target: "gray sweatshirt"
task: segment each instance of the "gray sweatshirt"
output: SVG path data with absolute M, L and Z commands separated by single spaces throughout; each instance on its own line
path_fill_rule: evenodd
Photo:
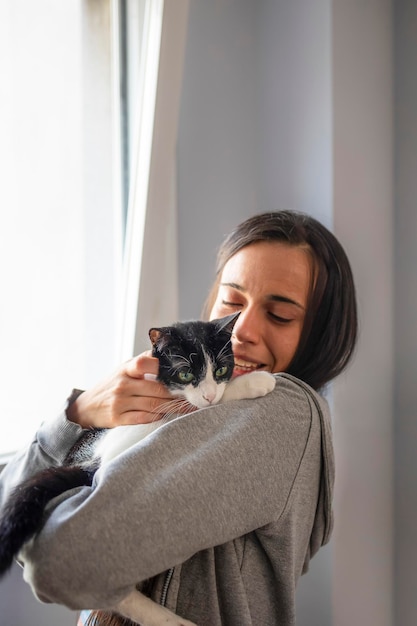
M 185 415 L 165 425 L 100 469 L 95 476 L 93 486 L 74 489 L 51 503 L 43 530 L 23 551 L 24 576 L 40 601 L 60 603 L 72 609 L 108 607 L 122 599 L 137 583 L 153 577 L 152 597 L 180 615 L 202 626 L 290 626 L 295 624 L 295 588 L 299 576 L 307 570 L 310 559 L 329 538 L 332 527 L 331 505 L 334 476 L 334 465 L 329 414 L 326 402 L 306 385 L 286 374 L 279 374 L 274 392 L 262 398 L 226 403 Z M 41 426 L 30 446 L 15 457 L 4 470 L 0 478 L 0 504 L 14 484 L 43 468 L 60 463 L 82 432 L 80 427 L 68 421 L 64 412 L 58 418 Z

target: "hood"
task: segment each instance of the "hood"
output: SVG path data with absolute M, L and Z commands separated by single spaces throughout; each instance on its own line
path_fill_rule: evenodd
M 325 545 L 330 539 L 333 528 L 333 511 L 332 506 L 335 476 L 335 468 L 333 444 L 330 413 L 327 401 L 309 386 L 301 381 L 297 379 L 298 384 L 304 388 L 316 409 L 319 417 L 321 429 L 321 471 L 318 502 L 310 538 L 309 547 L 306 554 L 302 574 L 307 571 L 310 559 L 317 553 L 321 546 Z

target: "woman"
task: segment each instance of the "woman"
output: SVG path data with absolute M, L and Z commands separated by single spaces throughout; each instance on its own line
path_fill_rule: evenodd
M 151 444 L 127 451 L 111 464 L 111 471 L 103 471 L 94 490 L 86 486 L 56 504 L 37 540 L 25 550 L 25 577 L 41 600 L 61 603 L 73 609 L 102 608 L 118 602 L 137 582 L 152 578 L 151 597 L 200 626 L 291 625 L 295 623 L 295 586 L 300 575 L 307 570 L 310 558 L 329 540 L 332 524 L 333 455 L 327 402 L 317 393 L 346 366 L 353 352 L 357 329 L 355 294 L 350 267 L 343 249 L 332 234 L 310 216 L 286 211 L 257 215 L 241 224 L 225 241 L 219 253 L 217 277 L 207 303 L 207 314 L 213 318 L 240 311 L 232 336 L 236 376 L 258 369 L 277 373 L 275 391 L 262 398 L 206 408 L 202 420 L 190 413 L 158 430 Z M 41 427 L 33 444 L 12 461 L 1 476 L 4 495 L 16 481 L 43 467 L 61 462 L 84 428 L 105 427 L 150 421 L 170 396 L 162 385 L 145 375 L 157 373 L 158 363 L 146 352 L 121 366 L 112 377 L 88 391 L 73 393 L 62 416 Z

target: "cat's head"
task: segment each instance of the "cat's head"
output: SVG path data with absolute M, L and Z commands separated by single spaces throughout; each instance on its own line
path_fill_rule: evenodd
M 182 322 L 169 326 L 150 329 L 149 334 L 152 344 L 152 353 L 159 361 L 159 369 L 158 380 L 165 384 L 173 394 L 183 396 L 193 405 L 199 408 L 218 403 L 222 397 L 226 383 L 232 378 L 234 362 L 231 340 L 231 335 L 234 325 L 239 313 L 207 322 L 200 321 Z

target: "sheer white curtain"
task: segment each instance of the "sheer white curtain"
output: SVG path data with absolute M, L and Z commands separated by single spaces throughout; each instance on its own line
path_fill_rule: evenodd
M 135 122 L 133 132 L 132 164 L 128 207 L 122 295 L 123 303 L 120 344 L 121 348 L 121 358 L 126 358 L 149 347 L 147 330 L 153 325 L 173 322 L 178 316 L 177 292 L 176 209 L 176 148 L 180 94 L 188 9 L 188 0 L 172 3 L 155 0 L 146 4 L 144 16 L 144 25 L 139 72 L 140 78 L 135 100 Z

